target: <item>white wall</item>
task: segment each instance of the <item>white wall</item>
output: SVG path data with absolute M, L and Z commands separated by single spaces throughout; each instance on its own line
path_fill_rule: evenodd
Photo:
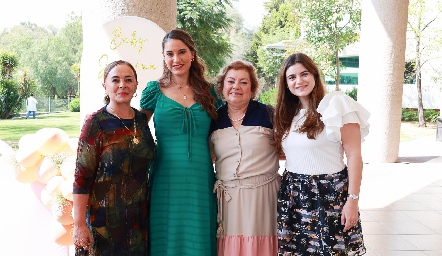
M 424 109 L 442 109 L 442 93 L 441 88 L 442 86 L 433 85 L 431 86 L 423 86 L 422 90 L 423 104 Z M 402 108 L 418 108 L 417 86 L 414 84 L 404 84 L 403 90 L 402 103 Z M 344 92 L 349 90 L 358 85 L 339 85 L 340 89 Z M 334 91 L 336 85 L 326 85 L 328 92 Z

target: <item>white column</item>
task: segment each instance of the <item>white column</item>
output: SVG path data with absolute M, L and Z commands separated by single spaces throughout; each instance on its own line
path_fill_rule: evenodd
M 362 20 L 360 44 L 360 59 L 358 95 L 358 101 L 371 112 L 370 123 L 370 133 L 362 147 L 364 162 L 378 162 L 391 163 L 397 161 L 399 150 L 402 98 L 404 75 L 407 21 L 408 15 L 408 0 L 362 0 Z

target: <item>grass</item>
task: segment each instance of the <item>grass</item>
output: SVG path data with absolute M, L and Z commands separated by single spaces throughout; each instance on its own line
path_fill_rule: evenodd
M 45 127 L 59 128 L 65 131 L 71 137 L 78 137 L 80 133 L 80 112 L 64 112 L 62 113 L 54 113 L 42 115 L 38 115 L 36 119 L 30 119 L 20 118 L 16 119 L 0 120 L 0 139 L 1 139 L 11 145 L 17 145 L 20 138 L 26 134 L 32 134 Z M 436 130 L 436 123 L 427 123 L 427 127 L 422 128 L 418 127 L 418 122 L 401 122 L 401 128 L 400 141 L 406 141 L 428 136 L 435 136 Z
M 437 124 L 435 123 L 427 123 L 427 127 L 419 127 L 419 123 L 417 122 L 402 122 L 401 124 L 400 139 L 401 142 L 405 141 L 412 140 L 422 137 L 431 136 L 436 136 L 436 130 Z
M 79 137 L 80 131 L 80 112 L 63 112 L 61 113 L 56 113 L 37 115 L 36 119 L 29 118 L 31 119 L 20 118 L 14 119 L 0 120 L 0 139 L 12 146 L 17 145 L 19 140 L 23 135 L 28 134 L 32 134 L 43 128 L 48 127 L 55 128 L 59 128 L 63 130 L 71 137 Z

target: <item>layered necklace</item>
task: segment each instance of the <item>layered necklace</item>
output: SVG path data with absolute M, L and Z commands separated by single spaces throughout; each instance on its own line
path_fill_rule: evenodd
M 183 95 L 183 99 L 186 100 L 187 99 L 187 95 L 182 91 L 183 86 L 179 86 L 173 79 L 171 79 L 175 85 L 177 85 L 179 90 Z M 185 85 L 188 86 L 188 84 Z
M 136 132 L 137 126 L 135 118 L 136 115 L 135 114 L 133 119 L 134 123 L 133 127 L 134 127 L 132 142 L 136 145 L 139 143 L 139 139 L 136 136 Z M 118 118 L 126 129 L 131 132 L 131 130 L 127 127 L 123 121 L 117 114 L 113 108 L 108 105 L 107 107 L 113 112 L 114 116 Z

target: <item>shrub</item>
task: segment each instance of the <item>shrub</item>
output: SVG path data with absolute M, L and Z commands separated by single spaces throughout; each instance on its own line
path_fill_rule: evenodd
M 4 80 L 0 78 L 0 119 L 7 119 L 14 115 L 14 113 L 17 113 L 20 106 L 19 86 L 17 82 L 9 80 Z
M 76 98 L 72 100 L 69 104 L 69 110 L 72 112 L 80 112 L 80 99 L 78 98 Z
M 355 87 L 353 87 L 352 90 L 349 90 L 344 93 L 349 96 L 356 101 L 357 101 L 357 95 L 358 89 Z
M 414 109 L 403 108 L 402 111 L 402 116 L 401 120 L 404 121 L 419 121 L 418 115 L 418 111 Z M 424 116 L 426 121 L 429 122 L 436 122 L 439 115 L 439 112 L 438 112 L 433 109 L 425 109 L 424 112 Z
M 259 102 L 263 103 L 264 104 L 275 106 L 276 105 L 278 90 L 275 88 L 273 88 L 261 94 L 259 98 Z
M 401 120 L 404 121 L 418 121 L 418 115 L 417 111 L 413 109 L 403 108 L 402 111 L 402 116 Z
M 424 111 L 424 116 L 426 121 L 431 122 L 437 122 L 437 119 L 439 115 L 439 112 L 438 112 L 433 109 L 427 109 L 425 110 Z

